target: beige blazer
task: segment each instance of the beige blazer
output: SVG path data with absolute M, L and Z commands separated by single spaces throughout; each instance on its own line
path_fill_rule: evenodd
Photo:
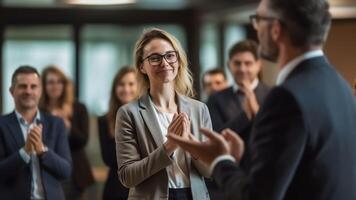
M 163 146 L 163 137 L 151 103 L 147 93 L 137 100 L 120 108 L 117 114 L 116 123 L 116 146 L 118 166 L 118 176 L 123 185 L 130 188 L 129 199 L 151 200 L 168 199 L 168 175 L 166 169 L 172 162 L 171 158 L 167 155 Z M 191 128 L 192 132 L 197 138 L 201 140 L 202 136 L 199 132 L 199 127 L 204 127 L 211 128 L 211 122 L 209 112 L 206 105 L 200 102 L 184 96 L 177 95 L 178 105 L 179 112 L 183 112 L 187 113 L 191 120 Z M 187 153 L 187 156 L 192 194 L 194 200 L 209 200 L 209 195 L 204 180 L 203 176 L 207 177 L 210 176 L 208 167 L 199 161 L 194 159 Z

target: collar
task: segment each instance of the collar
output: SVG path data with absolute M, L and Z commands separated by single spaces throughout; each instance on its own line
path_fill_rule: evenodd
M 252 82 L 251 87 L 250 89 L 252 90 L 255 90 L 257 87 L 259 83 L 259 79 L 257 78 Z M 239 89 L 239 85 L 235 83 L 234 83 L 232 87 L 233 87 L 233 92 L 236 93 Z
M 324 55 L 322 50 L 311 50 L 313 51 L 309 51 L 295 58 L 289 62 L 282 68 L 277 77 L 276 85 L 280 85 L 286 80 L 289 75 L 299 64 L 305 60 L 310 59 L 315 57 L 319 57 Z
M 19 122 L 23 124 L 28 124 L 26 121 L 23 117 L 21 113 L 19 113 L 15 108 L 15 114 Z M 35 123 L 36 121 L 36 123 L 40 121 L 40 112 L 37 110 L 35 118 L 30 124 Z

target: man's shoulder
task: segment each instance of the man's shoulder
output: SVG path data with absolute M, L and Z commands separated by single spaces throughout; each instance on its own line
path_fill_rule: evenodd
M 0 117 L 0 126 L 2 126 L 9 123 L 12 119 L 16 119 L 14 115 L 16 114 L 14 112 L 10 112 L 12 113 L 5 114 L 1 116 Z
M 59 117 L 53 115 L 47 112 L 42 112 L 40 113 L 41 115 L 41 121 L 42 123 L 51 124 L 63 123 L 64 124 L 63 120 Z
M 208 102 L 220 100 L 220 99 L 225 100 L 233 93 L 233 87 L 231 87 L 233 86 L 229 87 L 225 89 L 215 93 L 216 94 L 213 94 L 209 97 Z

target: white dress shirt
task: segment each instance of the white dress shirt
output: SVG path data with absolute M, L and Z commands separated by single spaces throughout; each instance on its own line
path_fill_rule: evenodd
M 40 200 L 45 199 L 45 195 L 43 185 L 42 186 L 41 172 L 39 160 L 36 154 L 34 153 L 27 154 L 23 146 L 19 151 L 19 153 L 22 158 L 25 162 L 25 163 L 30 164 L 31 172 L 31 200 Z M 15 113 L 19 123 L 25 143 L 26 143 L 27 137 L 30 130 L 33 126 L 38 124 L 40 120 L 40 113 L 38 110 L 35 119 L 30 123 L 26 122 L 22 115 L 18 112 L 15 109 Z

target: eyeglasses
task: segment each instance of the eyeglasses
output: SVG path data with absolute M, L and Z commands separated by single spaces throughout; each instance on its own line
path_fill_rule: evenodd
M 63 84 L 64 84 L 64 81 L 62 80 L 48 80 L 47 79 L 46 84 L 50 85 Z
M 176 62 L 177 62 L 178 53 L 175 51 L 170 51 L 162 55 L 155 53 L 148 56 L 142 60 L 142 62 L 147 59 L 150 65 L 155 66 L 161 65 L 163 58 L 165 59 L 167 63 L 172 64 Z
M 251 15 L 250 17 L 250 21 L 253 26 L 253 28 L 257 30 L 258 29 L 258 25 L 261 20 L 270 21 L 277 20 L 277 18 L 273 17 L 264 16 L 260 16 L 255 14 L 256 15 Z

